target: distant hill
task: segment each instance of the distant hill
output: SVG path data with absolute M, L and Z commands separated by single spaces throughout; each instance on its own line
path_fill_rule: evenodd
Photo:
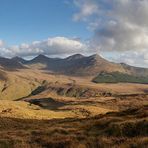
M 21 69 L 26 67 L 21 63 L 13 59 L 6 58 L 2 57 L 0 57 L 0 65 L 2 68 L 9 69 Z
M 13 57 L 11 60 L 18 62 L 23 64 L 24 63 L 28 61 L 20 57 L 16 56 L 17 57 Z
M 57 58 L 50 58 L 46 56 L 42 55 L 40 55 L 29 61 L 23 61 L 23 63 L 31 67 L 31 68 L 34 67 L 38 69 L 50 70 L 51 71 L 62 74 L 78 76 L 95 76 L 102 72 L 109 72 L 107 73 L 116 72 L 125 73 L 130 75 L 139 76 L 148 76 L 148 69 L 146 68 L 142 68 L 130 66 L 126 64 L 122 63 L 121 64 L 112 62 L 109 61 L 96 54 L 91 56 L 84 56 L 80 54 L 76 54 L 74 55 L 73 55 L 63 59 Z
M 123 83 L 122 82 L 126 83 L 124 82 L 129 83 L 135 83 L 148 84 L 148 75 L 147 77 L 145 76 L 146 77 L 139 76 L 135 76 L 131 75 L 118 72 L 114 72 L 110 73 L 103 72 L 101 73 L 96 77 L 92 80 L 93 82 L 98 83 L 121 83 L 119 82 Z

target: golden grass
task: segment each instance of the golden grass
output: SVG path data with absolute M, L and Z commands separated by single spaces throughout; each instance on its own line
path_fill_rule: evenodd
M 100 92 L 108 92 L 118 94 L 125 94 L 144 93 L 148 91 L 148 85 L 138 84 L 125 84 L 121 83 L 117 84 L 96 84 L 92 82 L 91 81 L 92 78 L 90 77 L 73 77 L 61 75 L 51 74 L 48 73 L 50 72 L 40 70 L 24 69 L 16 71 L 5 71 L 5 72 L 7 75 L 8 80 L 4 81 L 1 81 L 0 86 L 0 99 L 9 100 L 13 100 L 27 96 L 36 88 L 41 85 L 44 80 L 46 80 L 48 83 L 61 85 L 61 86 L 69 84 L 73 84 L 80 87 L 84 88 L 97 89 L 99 93 Z
M 66 105 L 57 109 L 44 109 L 36 105 L 31 104 L 23 101 L 11 101 L 1 100 L 0 103 L 0 117 L 9 117 L 13 118 L 30 119 L 43 119 L 64 118 L 84 118 L 90 116 L 94 116 L 99 114 L 103 114 L 114 110 L 106 109 L 108 108 L 99 107 L 91 105 Z
M 20 101 L 10 101 L 2 100 L 4 101 L 0 101 L 0 117 L 9 117 L 13 118 L 28 119 L 45 119 L 62 118 L 75 117 L 75 114 L 71 111 L 55 111 L 43 109 L 35 105 L 29 105 L 31 104 L 26 102 Z
M 0 147 L 30 148 L 34 147 L 39 148 L 45 147 L 56 148 L 76 148 L 74 147 L 83 148 L 95 148 L 99 147 L 104 148 L 109 147 L 113 148 L 118 147 L 125 148 L 129 148 L 133 147 L 138 148 L 146 148 L 148 145 L 148 121 L 147 117 L 148 110 L 148 106 L 142 106 L 144 107 L 132 109 L 120 112 L 116 112 L 108 113 L 105 115 L 101 115 L 89 118 L 81 119 L 75 119 L 77 118 L 69 119 L 64 119 L 44 120 L 22 119 L 8 118 L 0 117 Z
M 92 116 L 94 116 L 100 114 L 105 114 L 105 113 L 113 111 L 114 110 L 112 110 L 105 108 L 97 106 L 91 105 L 87 105 L 83 104 L 85 105 L 69 105 L 59 108 L 65 110 L 70 110 L 74 112 L 79 115 L 82 114 L 87 117 Z
M 74 148 L 76 147 L 80 148 L 103 147 L 111 147 L 109 146 L 118 147 L 145 147 L 148 145 L 147 130 L 147 121 L 148 113 L 147 115 L 148 95 L 143 95 L 129 96 L 126 94 L 141 94 L 148 93 L 148 85 L 138 84 L 98 84 L 92 83 L 90 77 L 81 78 L 79 77 L 72 77 L 60 75 L 49 74 L 45 71 L 25 69 L 27 70 L 12 71 L 6 72 L 9 80 L 0 82 L 0 134 L 0 147 L 8 147 L 12 146 L 16 148 L 19 147 L 49 147 L 53 148 L 58 147 Z M 100 93 L 105 92 L 117 95 L 118 96 L 99 96 L 86 98 L 62 95 L 59 94 L 55 91 L 51 91 L 50 88 L 40 93 L 33 96 L 28 96 L 29 94 L 39 86 L 42 86 L 45 79 L 49 85 L 54 87 L 54 89 L 61 88 L 73 85 L 83 90 L 83 88 L 94 89 Z M 27 96 L 25 100 L 29 101 L 35 99 L 49 100 L 58 101 L 65 105 L 57 107 L 51 109 L 49 104 L 49 109 L 42 108 L 36 105 L 22 101 L 7 101 L 9 100 L 13 100 Z M 129 110 L 125 112 L 116 112 L 120 110 L 134 107 L 141 107 L 141 108 L 136 110 Z M 117 111 L 114 113 L 108 113 L 108 112 Z M 147 107 L 142 107 L 144 105 Z

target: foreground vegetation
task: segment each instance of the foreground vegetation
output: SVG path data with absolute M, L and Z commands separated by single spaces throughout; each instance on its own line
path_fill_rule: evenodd
M 110 147 L 132 147 L 137 148 L 141 147 L 143 148 L 148 146 L 148 106 L 144 106 L 140 108 L 129 109 L 125 111 L 119 112 L 111 112 L 104 115 L 99 115 L 94 117 L 83 119 L 76 119 L 70 118 L 64 119 L 42 120 L 22 119 L 10 118 L 0 117 L 0 148 L 11 147 L 18 148 L 22 147 L 23 148 L 34 147 L 39 148 L 43 147 L 58 148 L 94 148 L 99 147 L 103 148 Z
M 44 147 L 55 148 L 94 148 L 99 147 L 103 148 L 114 147 L 138 147 L 148 147 L 148 108 L 147 104 L 148 94 L 148 85 L 136 84 L 97 84 L 90 82 L 90 78 L 86 78 L 68 77 L 68 76 L 48 74 L 44 71 L 32 70 L 27 69 L 25 70 L 7 72 L 7 79 L 1 80 L 0 91 L 0 148 L 40 148 Z M 18 100 L 16 101 L 8 101 L 10 100 Z
M 101 73 L 96 77 L 92 80 L 93 82 L 98 83 L 121 83 L 119 82 L 128 83 L 137 83 L 144 84 L 148 84 L 148 75 L 147 77 L 137 76 L 126 74 L 118 72 L 114 72 L 110 73 L 103 72 Z

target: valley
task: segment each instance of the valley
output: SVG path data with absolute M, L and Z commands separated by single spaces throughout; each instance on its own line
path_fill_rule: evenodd
M 135 77 L 147 77 L 147 69 L 135 68 L 121 70 L 121 64 L 109 63 L 110 69 L 103 68 L 98 71 L 99 65 L 97 64 L 103 62 L 107 63 L 109 62 L 99 57 L 95 55 L 95 61 L 97 57 L 97 62 L 89 64 L 92 60 L 92 56 L 87 58 L 79 55 L 76 55 L 65 58 L 71 63 L 65 66 L 65 59 L 64 61 L 64 65 L 57 65 L 56 69 L 53 69 L 52 60 L 42 55 L 41 55 L 31 61 L 27 61 L 19 58 L 7 59 L 5 60 L 15 61 L 13 67 L 8 67 L 0 62 L 0 129 L 2 129 L 0 132 L 0 147 L 8 147 L 12 145 L 16 148 L 21 146 L 26 147 L 46 147 L 50 145 L 54 147 L 61 145 L 64 147 L 73 147 L 73 142 L 77 143 L 77 147 L 87 147 L 88 145 L 95 148 L 95 145 L 108 146 L 109 142 L 113 146 L 122 146 L 132 144 L 136 141 L 137 146 L 140 144 L 146 147 L 147 143 L 147 127 L 148 85 L 143 83 L 114 82 L 108 83 L 100 82 L 102 83 L 94 83 L 93 80 L 99 73 L 104 73 L 105 69 L 107 73 L 112 74 L 111 70 L 116 72 L 115 65 L 120 67 L 117 72 L 123 72 L 121 76 L 128 76 L 124 73 L 131 73 L 135 75 Z M 71 71 L 71 64 L 75 63 L 79 67 L 78 70 L 74 69 L 75 72 Z M 144 131 L 135 131 L 137 126 L 146 130 Z M 134 131 L 139 137 L 138 142 L 135 135 L 132 135 Z M 127 128 L 128 133 L 124 132 Z M 82 63 L 83 60 L 88 62 Z M 19 132 L 21 136 L 17 136 Z M 47 126 L 47 131 L 44 130 Z M 60 59 L 54 59 L 54 61 Z M 113 64 L 113 68 L 110 66 Z M 65 139 L 61 139 L 62 136 Z M 93 141 L 90 141 L 91 137 Z M 28 144 L 32 141 L 32 144 Z M 7 136 L 9 134 L 9 139 Z
M 0 0 L 0 148 L 148 148 L 148 0 Z

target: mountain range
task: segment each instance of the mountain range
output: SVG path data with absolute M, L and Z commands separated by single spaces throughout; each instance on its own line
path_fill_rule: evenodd
M 80 54 L 76 54 L 65 58 L 50 58 L 44 55 L 39 55 L 31 60 L 26 60 L 20 57 L 15 57 L 11 59 L 0 57 L 0 65 L 2 68 L 9 69 L 14 70 L 12 69 L 32 68 L 46 70 L 56 73 L 61 74 L 79 76 L 95 76 L 102 72 L 112 73 L 113 72 L 118 72 L 131 75 L 138 76 L 148 76 L 148 68 L 143 68 L 131 66 L 124 63 L 117 63 L 111 62 L 103 58 L 99 55 L 97 54 L 89 56 L 85 56 Z

